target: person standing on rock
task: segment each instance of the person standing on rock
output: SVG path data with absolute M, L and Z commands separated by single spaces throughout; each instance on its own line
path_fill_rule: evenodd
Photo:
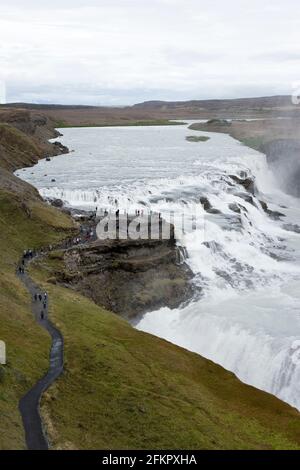
M 41 320 L 45 319 L 44 318 L 44 311 L 41 311 Z

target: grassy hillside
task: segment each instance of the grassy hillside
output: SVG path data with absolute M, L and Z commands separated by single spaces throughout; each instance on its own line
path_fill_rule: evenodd
M 18 168 L 23 167 L 29 164 L 33 164 L 37 162 L 39 156 L 41 156 L 41 150 L 34 141 L 21 131 L 6 123 L 0 123 L 0 163 L 1 167 L 10 170 L 14 170 Z
M 47 370 L 50 341 L 48 335 L 34 322 L 30 308 L 30 298 L 15 274 L 15 268 L 25 247 L 38 247 L 55 241 L 65 235 L 66 230 L 72 226 L 72 222 L 62 214 L 43 204 L 36 198 L 28 199 L 25 188 L 24 193 L 20 192 L 21 184 L 17 194 L 0 188 L 0 333 L 0 338 L 6 342 L 8 365 L 0 367 L 0 449 L 19 449 L 25 447 L 23 429 L 18 409 L 18 402 L 20 398 L 36 381 Z
M 31 300 L 23 286 L 15 274 L 17 264 L 25 248 L 42 246 L 64 237 L 73 224 L 65 215 L 44 204 L 35 189 L 12 175 L 11 170 L 34 163 L 41 154 L 41 150 L 34 139 L 11 124 L 1 122 L 0 127 L 0 310 L 0 339 L 6 341 L 7 351 L 7 365 L 0 368 L 0 449 L 20 449 L 25 448 L 23 427 L 18 409 L 18 403 L 20 398 L 42 375 L 47 369 L 50 340 L 47 334 L 42 329 L 38 327 L 33 319 L 30 307 Z M 11 119 L 11 114 L 1 113 L 0 120 Z M 30 120 L 24 118 L 21 112 L 21 123 L 30 126 Z M 19 118 L 15 125 L 20 125 Z
M 49 261 L 41 261 L 32 270 L 35 278 L 39 279 L 51 294 L 51 316 L 58 325 L 66 338 L 66 370 L 64 375 L 48 393 L 43 402 L 43 411 L 54 447 L 87 449 L 106 448 L 155 448 L 258 449 L 300 448 L 300 430 L 299 413 L 274 397 L 243 384 L 232 374 L 209 361 L 160 339 L 133 329 L 128 323 L 111 313 L 104 310 L 72 291 L 47 283 L 47 279 L 53 279 L 53 271 L 61 268 L 58 255 Z
M 49 290 L 51 317 L 65 335 L 65 372 L 43 399 L 42 411 L 53 448 L 192 448 L 223 449 L 227 448 L 300 449 L 300 416 L 297 411 L 269 395 L 242 384 L 229 372 L 201 357 L 147 334 L 137 331 L 122 319 L 106 311 L 74 292 L 48 282 L 53 276 L 53 270 L 60 269 L 60 257 L 52 257 L 32 267 L 33 276 Z M 0 338 L 7 343 L 8 364 L 0 367 L 0 449 L 21 449 L 25 447 L 23 430 L 18 408 L 19 399 L 45 371 L 48 365 L 49 339 L 45 332 L 35 324 L 30 309 L 30 299 L 15 274 L 16 265 L 24 249 L 47 245 L 67 236 L 73 227 L 73 222 L 67 216 L 42 202 L 36 191 L 0 167 Z M 7 147 L 11 137 L 10 131 L 8 140 L 1 139 L 0 144 Z M 8 157 L 13 160 L 16 153 L 13 149 Z

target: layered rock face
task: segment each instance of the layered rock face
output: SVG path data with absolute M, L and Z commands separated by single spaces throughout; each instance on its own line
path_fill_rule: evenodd
M 96 303 L 125 317 L 131 319 L 146 312 L 165 306 L 175 308 L 192 297 L 192 272 L 184 261 L 183 254 L 173 238 L 169 240 L 112 240 L 96 241 L 89 245 L 67 250 L 64 255 L 65 271 L 57 273 L 57 281 L 80 292 L 90 298 Z
M 47 117 L 41 114 L 33 113 L 27 110 L 19 109 L 10 109 L 0 108 L 0 166 L 10 171 L 14 171 L 19 168 L 31 166 L 37 163 L 40 158 L 44 158 L 49 155 L 53 156 L 68 152 L 68 149 L 58 142 L 51 143 L 47 140 L 56 137 L 60 134 L 54 128 L 54 123 Z

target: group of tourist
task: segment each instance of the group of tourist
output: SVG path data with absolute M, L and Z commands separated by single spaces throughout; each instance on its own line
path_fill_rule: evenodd
M 35 252 L 33 250 L 29 249 L 28 250 L 24 250 L 20 265 L 19 264 L 18 270 L 19 274 L 24 274 L 25 272 L 25 265 L 26 261 L 30 260 L 35 256 Z
M 35 293 L 33 297 L 34 301 L 34 302 L 38 302 L 41 304 L 42 308 L 40 314 L 40 319 L 43 320 L 44 320 L 46 314 L 47 308 L 48 297 L 47 292 L 44 292 L 44 294 L 39 293 Z

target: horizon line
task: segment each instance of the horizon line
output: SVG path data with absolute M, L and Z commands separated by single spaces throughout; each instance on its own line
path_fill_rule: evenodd
M 117 105 L 85 104 L 73 104 L 41 102 L 29 102 L 15 101 L 4 103 L 0 103 L 0 107 L 21 105 L 32 106 L 67 107 L 97 108 L 123 108 L 132 107 L 149 103 L 186 103 L 197 102 L 228 101 L 251 100 L 260 99 L 283 98 L 289 98 L 292 96 L 288 94 L 280 95 L 276 95 L 272 94 L 272 95 L 255 96 L 251 97 L 225 98 L 210 98 L 202 99 L 194 98 L 196 99 L 176 100 L 162 100 L 156 99 L 143 101 L 132 104 Z

